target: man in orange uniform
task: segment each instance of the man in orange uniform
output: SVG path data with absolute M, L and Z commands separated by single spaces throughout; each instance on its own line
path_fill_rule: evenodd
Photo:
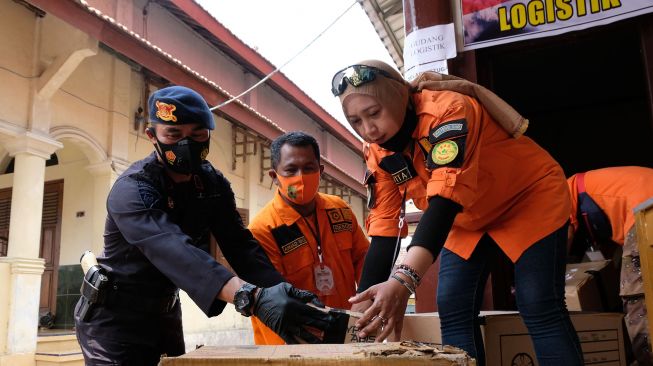
M 288 282 L 297 287 L 317 294 L 321 302 L 328 306 L 349 309 L 352 305 L 347 301 L 355 292 L 369 244 L 349 206 L 340 197 L 318 193 L 320 177 L 324 167 L 320 163 L 319 147 L 314 137 L 302 132 L 290 132 L 275 139 L 271 145 L 271 158 L 272 168 L 268 173 L 278 187 L 275 196 L 250 223 L 249 228 L 264 249 L 274 266 Z M 284 344 L 283 340 L 257 318 L 252 317 L 255 344 Z
M 633 166 L 627 167 L 615 167 L 599 169 L 573 175 L 567 180 L 572 198 L 571 225 L 569 229 L 569 242 L 573 241 L 575 234 L 581 233 L 593 242 L 608 240 L 623 246 L 621 269 L 620 292 L 623 301 L 626 323 L 634 354 L 640 365 L 653 365 L 653 356 L 651 352 L 646 308 L 643 289 L 639 255 L 634 224 L 635 222 L 633 210 L 637 205 L 653 197 L 653 169 Z M 582 193 L 586 194 L 604 214 L 607 221 L 595 217 L 583 203 Z

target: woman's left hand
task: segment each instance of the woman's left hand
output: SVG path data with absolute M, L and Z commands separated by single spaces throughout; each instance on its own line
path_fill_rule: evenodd
M 399 340 L 403 323 L 403 319 L 410 293 L 404 286 L 394 279 L 389 280 L 371 287 L 365 291 L 349 299 L 350 302 L 354 304 L 368 300 L 373 300 L 372 305 L 367 309 L 362 317 L 357 321 L 356 326 L 360 330 L 358 335 L 363 338 L 370 334 L 372 334 L 380 328 L 381 332 L 376 334 L 376 342 L 383 342 L 394 330 L 394 338 Z

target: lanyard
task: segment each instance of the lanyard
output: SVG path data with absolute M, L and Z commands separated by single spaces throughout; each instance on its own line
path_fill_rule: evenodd
M 401 233 L 405 222 L 406 200 L 406 195 L 408 188 L 406 185 L 403 196 L 398 224 L 398 232 L 394 250 L 394 253 L 392 261 L 390 265 L 390 272 L 391 274 L 393 269 L 399 253 L 399 249 L 401 240 Z
M 315 238 L 317 245 L 317 252 L 320 263 L 321 265 L 323 262 L 322 251 L 319 226 L 318 221 L 317 214 L 317 210 L 315 210 L 313 214 L 314 218 L 315 225 L 317 232 L 315 231 L 309 222 L 306 218 L 302 216 L 302 218 L 305 222 L 314 238 Z
M 398 230 L 397 237 L 395 245 L 393 258 L 390 267 L 390 272 L 391 274 L 393 269 L 399 253 L 400 244 L 401 240 L 401 235 L 402 229 L 405 223 L 406 205 L 406 199 L 408 188 L 408 181 L 403 183 L 405 188 L 403 193 L 398 224 Z M 411 163 L 412 163 L 415 146 L 414 147 L 415 142 L 411 142 L 409 154 Z

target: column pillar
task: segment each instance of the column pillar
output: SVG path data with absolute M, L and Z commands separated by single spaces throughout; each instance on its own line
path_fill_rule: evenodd
M 18 364 L 33 365 L 36 347 L 41 286 L 41 278 L 44 268 L 44 260 L 39 258 L 45 167 L 45 162 L 54 151 L 63 147 L 61 143 L 39 133 L 27 132 L 6 142 L 5 147 L 15 159 L 10 225 L 7 257 L 0 258 L 0 272 L 9 273 L 9 280 L 3 284 L 5 297 L 0 297 L 0 365 Z
M 106 201 L 109 193 L 113 185 L 120 174 L 125 171 L 128 166 L 128 162 L 117 159 L 109 159 L 105 161 L 85 167 L 94 178 L 92 219 L 93 231 L 91 249 L 97 255 L 102 252 L 104 246 L 104 242 L 103 238 L 105 222 L 107 213 L 106 206 Z
M 246 163 L 246 181 L 247 187 L 245 191 L 247 199 L 245 203 L 248 210 L 250 220 L 259 209 L 258 201 L 259 199 L 260 166 L 260 159 L 259 154 L 263 153 L 257 148 L 257 154 L 249 156 Z M 246 226 L 249 223 L 245 223 Z

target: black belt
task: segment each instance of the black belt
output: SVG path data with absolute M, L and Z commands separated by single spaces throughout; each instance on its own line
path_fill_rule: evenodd
M 117 308 L 126 309 L 131 311 L 135 311 L 160 314 L 167 313 L 173 310 L 179 301 L 178 290 L 174 294 L 162 297 L 152 297 L 134 294 L 126 291 L 122 291 L 118 288 L 111 288 L 105 304 L 109 308 Z

